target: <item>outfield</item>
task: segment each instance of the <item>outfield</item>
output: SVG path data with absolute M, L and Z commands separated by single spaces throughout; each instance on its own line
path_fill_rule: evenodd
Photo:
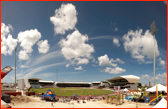
M 97 89 L 90 89 L 76 88 L 41 88 L 37 89 L 32 89 L 29 91 L 34 91 L 36 93 L 44 93 L 49 89 L 53 92 L 58 96 L 71 96 L 75 94 L 79 95 L 77 96 L 86 95 L 84 96 L 93 95 L 101 95 L 108 94 L 112 94 L 113 92 L 109 90 Z

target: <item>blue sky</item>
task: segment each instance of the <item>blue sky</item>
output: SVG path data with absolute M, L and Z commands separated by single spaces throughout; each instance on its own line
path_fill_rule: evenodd
M 40 78 L 43 80 L 56 81 L 56 70 L 58 67 L 58 81 L 75 82 L 84 82 L 101 81 L 101 67 L 103 67 L 103 80 L 113 78 L 117 76 L 128 75 L 135 75 L 141 77 L 140 82 L 143 83 L 153 82 L 153 66 L 154 42 L 152 34 L 151 36 L 150 26 L 154 19 L 158 31 L 156 34 L 156 44 L 155 48 L 156 58 L 156 83 L 167 83 L 167 6 L 167 2 L 159 1 L 161 2 L 116 2 L 112 1 L 100 2 L 88 2 L 82 1 L 74 2 L 66 1 L 62 2 L 56 1 L 45 1 L 41 2 L 31 1 L 2 1 L 1 4 L 1 69 L 8 65 L 14 68 L 15 62 L 15 47 L 18 41 L 19 44 L 17 52 L 17 79 L 36 78 Z M 14 69 L 1 81 L 3 82 L 14 83 L 14 77 L 15 71 Z

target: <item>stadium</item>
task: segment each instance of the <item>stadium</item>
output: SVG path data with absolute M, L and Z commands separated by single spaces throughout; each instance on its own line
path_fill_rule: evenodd
M 137 83 L 141 82 L 140 81 L 140 78 L 138 76 L 130 75 L 126 75 L 124 76 L 119 76 L 111 79 L 107 79 L 107 81 L 109 81 L 111 83 L 110 88 L 114 88 L 116 86 L 120 86 L 120 89 L 125 89 L 123 88 L 132 89 L 136 89 L 137 87 Z
M 127 75 L 125 76 L 120 76 L 113 78 L 109 79 L 108 78 L 106 82 L 61 82 L 47 81 L 43 81 L 38 78 L 31 78 L 26 80 L 26 87 L 38 88 L 42 87 L 40 88 L 49 87 L 94 87 L 96 88 L 100 86 L 106 86 L 104 87 L 114 88 L 114 86 L 120 86 L 122 90 L 124 88 L 132 89 L 136 89 L 138 87 L 136 87 L 138 82 L 140 82 L 140 78 L 137 76 L 131 75 Z
M 117 87 L 117 89 L 119 85 L 120 88 L 119 89 L 123 89 L 125 88 L 133 90 L 133 89 L 137 89 L 137 83 L 140 82 L 140 78 L 138 76 L 130 75 L 126 75 L 124 76 L 119 76 L 114 78 L 108 79 L 106 80 L 108 81 L 102 81 L 84 82 L 60 82 L 48 81 L 44 81 L 39 78 L 30 78 L 26 80 L 26 87 L 27 89 L 31 87 L 31 90 L 29 91 L 34 91 L 38 93 L 45 93 L 48 89 L 49 88 L 53 91 L 58 93 L 54 93 L 60 96 L 70 96 L 74 94 L 83 95 L 88 96 L 90 91 L 90 94 L 95 95 L 111 94 L 113 92 L 110 92 L 116 88 L 113 87 Z M 24 84 L 23 82 L 22 84 Z M 95 90 L 92 90 L 93 89 Z M 79 92 L 81 93 L 78 93 Z
M 137 83 L 140 82 L 140 77 L 133 75 L 127 75 L 123 76 L 119 76 L 114 78 L 108 79 L 106 80 L 108 81 L 100 82 L 97 81 L 93 82 L 62 82 L 46 81 L 41 80 L 38 78 L 30 78 L 26 80 L 26 87 L 29 88 L 29 87 L 36 88 L 47 88 L 51 87 L 49 88 L 60 87 L 60 88 L 67 87 L 75 87 L 79 88 L 83 87 L 88 88 L 100 88 L 98 87 L 103 86 L 110 89 L 114 89 L 115 86 L 120 86 L 120 89 L 125 89 L 123 88 L 132 89 L 136 89 L 137 87 Z
M 79 88 L 83 87 L 88 88 L 97 88 L 101 86 L 108 87 L 109 87 L 110 83 L 106 82 L 108 81 L 104 82 L 97 82 L 99 81 L 95 82 L 60 82 L 48 81 L 44 81 L 39 78 L 30 78 L 26 80 L 26 88 L 32 87 L 33 88 L 45 88 L 49 87 L 47 88 L 51 87 L 49 88 L 58 87 L 75 87 Z M 22 84 L 24 84 L 23 82 Z
M 129 104 L 126 99 L 132 99 L 133 102 L 137 99 L 138 103 L 139 102 L 145 99 L 141 99 L 143 95 L 142 93 L 136 91 L 136 93 L 132 93 L 131 90 L 133 90 L 137 89 L 137 85 L 140 81 L 140 77 L 133 75 L 126 75 L 124 76 L 120 76 L 109 79 L 106 79 L 106 81 L 81 82 L 62 82 L 46 81 L 42 80 L 39 78 L 32 78 L 26 79 L 26 84 L 24 83 L 24 79 L 19 79 L 17 85 L 18 86 L 16 92 L 6 92 L 2 93 L 2 100 L 3 104 L 7 103 L 14 106 L 15 108 L 14 102 L 16 105 L 16 107 L 20 107 L 24 108 L 25 106 L 22 105 L 30 105 L 27 107 L 31 107 L 35 108 L 49 106 L 49 105 L 54 106 L 52 101 L 57 102 L 55 105 L 57 108 L 61 108 L 58 106 L 63 106 L 67 107 L 74 108 L 74 102 L 76 103 L 75 106 L 76 108 L 87 107 L 97 107 L 104 107 L 101 105 L 107 104 L 111 104 L 107 106 L 110 108 L 113 104 L 120 105 L 124 103 L 125 106 L 122 107 L 128 106 L 129 108 L 130 102 Z M 148 103 L 144 104 L 142 102 L 141 106 L 144 107 L 152 107 L 154 106 L 149 106 Z M 158 99 L 164 98 L 164 96 L 163 96 Z M 127 90 L 125 94 L 125 89 L 128 89 Z M 137 98 L 134 98 L 136 94 Z M 83 105 L 86 103 L 87 101 L 87 105 Z M 135 104 L 135 102 L 130 103 L 133 104 Z M 122 101 L 121 103 L 119 102 Z

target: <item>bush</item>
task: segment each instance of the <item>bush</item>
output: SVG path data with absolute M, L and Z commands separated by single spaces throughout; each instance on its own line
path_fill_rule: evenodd
M 112 95 L 111 98 L 111 102 L 113 105 L 113 100 L 115 97 L 115 95 Z
M 107 97 L 107 101 L 109 98 L 109 94 Z
M 145 88 L 142 88 L 141 91 L 145 91 Z
M 118 95 L 117 100 L 119 101 L 121 99 L 121 95 Z

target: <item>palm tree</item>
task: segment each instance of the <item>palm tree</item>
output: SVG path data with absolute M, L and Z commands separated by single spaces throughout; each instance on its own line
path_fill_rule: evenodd
M 111 98 L 111 104 L 113 104 L 113 102 L 115 95 L 112 95 Z
M 120 100 L 121 96 L 120 98 L 121 95 L 118 95 L 117 100 L 119 103 L 120 105 Z M 116 101 L 116 105 L 117 107 L 117 103 Z
M 108 104 L 109 96 L 109 95 L 107 95 L 107 102 Z
M 122 103 L 124 103 L 124 99 L 123 101 L 124 98 L 124 95 L 122 93 Z

